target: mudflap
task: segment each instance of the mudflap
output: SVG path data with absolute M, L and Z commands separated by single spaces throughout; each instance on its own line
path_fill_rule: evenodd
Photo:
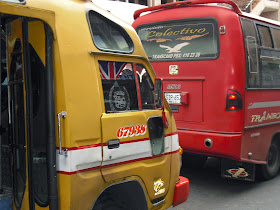
M 240 162 L 228 159 L 222 159 L 221 162 L 221 175 L 223 178 L 227 178 L 239 180 L 250 181 L 254 182 L 255 180 L 255 164 L 243 162 Z

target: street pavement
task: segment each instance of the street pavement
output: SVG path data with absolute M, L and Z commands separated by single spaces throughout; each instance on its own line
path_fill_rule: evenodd
M 268 181 L 261 181 L 249 182 L 220 178 L 220 160 L 213 158 L 208 158 L 208 159 L 204 167 L 200 169 L 190 169 L 183 166 L 181 170 L 181 175 L 188 178 L 190 181 L 190 194 L 188 200 L 184 203 L 172 208 L 168 208 L 171 210 L 186 210 L 184 209 L 193 210 L 245 210 L 280 210 L 280 175 L 273 179 Z

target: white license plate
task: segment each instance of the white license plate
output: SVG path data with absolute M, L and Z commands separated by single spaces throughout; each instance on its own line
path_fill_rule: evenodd
M 165 97 L 168 103 L 171 104 L 180 104 L 181 102 L 181 93 L 165 93 Z

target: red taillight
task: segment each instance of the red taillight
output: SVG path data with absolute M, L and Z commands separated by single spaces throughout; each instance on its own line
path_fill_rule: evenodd
M 229 111 L 238 111 L 242 109 L 243 105 L 242 98 L 240 94 L 236 91 L 234 90 L 228 89 L 227 93 L 226 102 L 226 110 Z
M 228 96 L 228 99 L 232 100 L 230 99 L 236 99 L 237 97 L 238 96 L 232 94 Z

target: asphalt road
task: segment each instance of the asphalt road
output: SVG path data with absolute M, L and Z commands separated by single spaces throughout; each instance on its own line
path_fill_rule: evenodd
M 223 210 L 227 209 L 232 210 L 280 210 L 280 175 L 273 179 L 268 181 L 261 181 L 249 182 L 220 178 L 220 162 L 216 159 L 212 158 L 208 159 L 205 166 L 200 169 L 191 169 L 182 167 L 181 171 L 181 175 L 188 178 L 190 181 L 190 194 L 188 200 L 184 203 L 176 207 L 169 209 L 172 210 Z

